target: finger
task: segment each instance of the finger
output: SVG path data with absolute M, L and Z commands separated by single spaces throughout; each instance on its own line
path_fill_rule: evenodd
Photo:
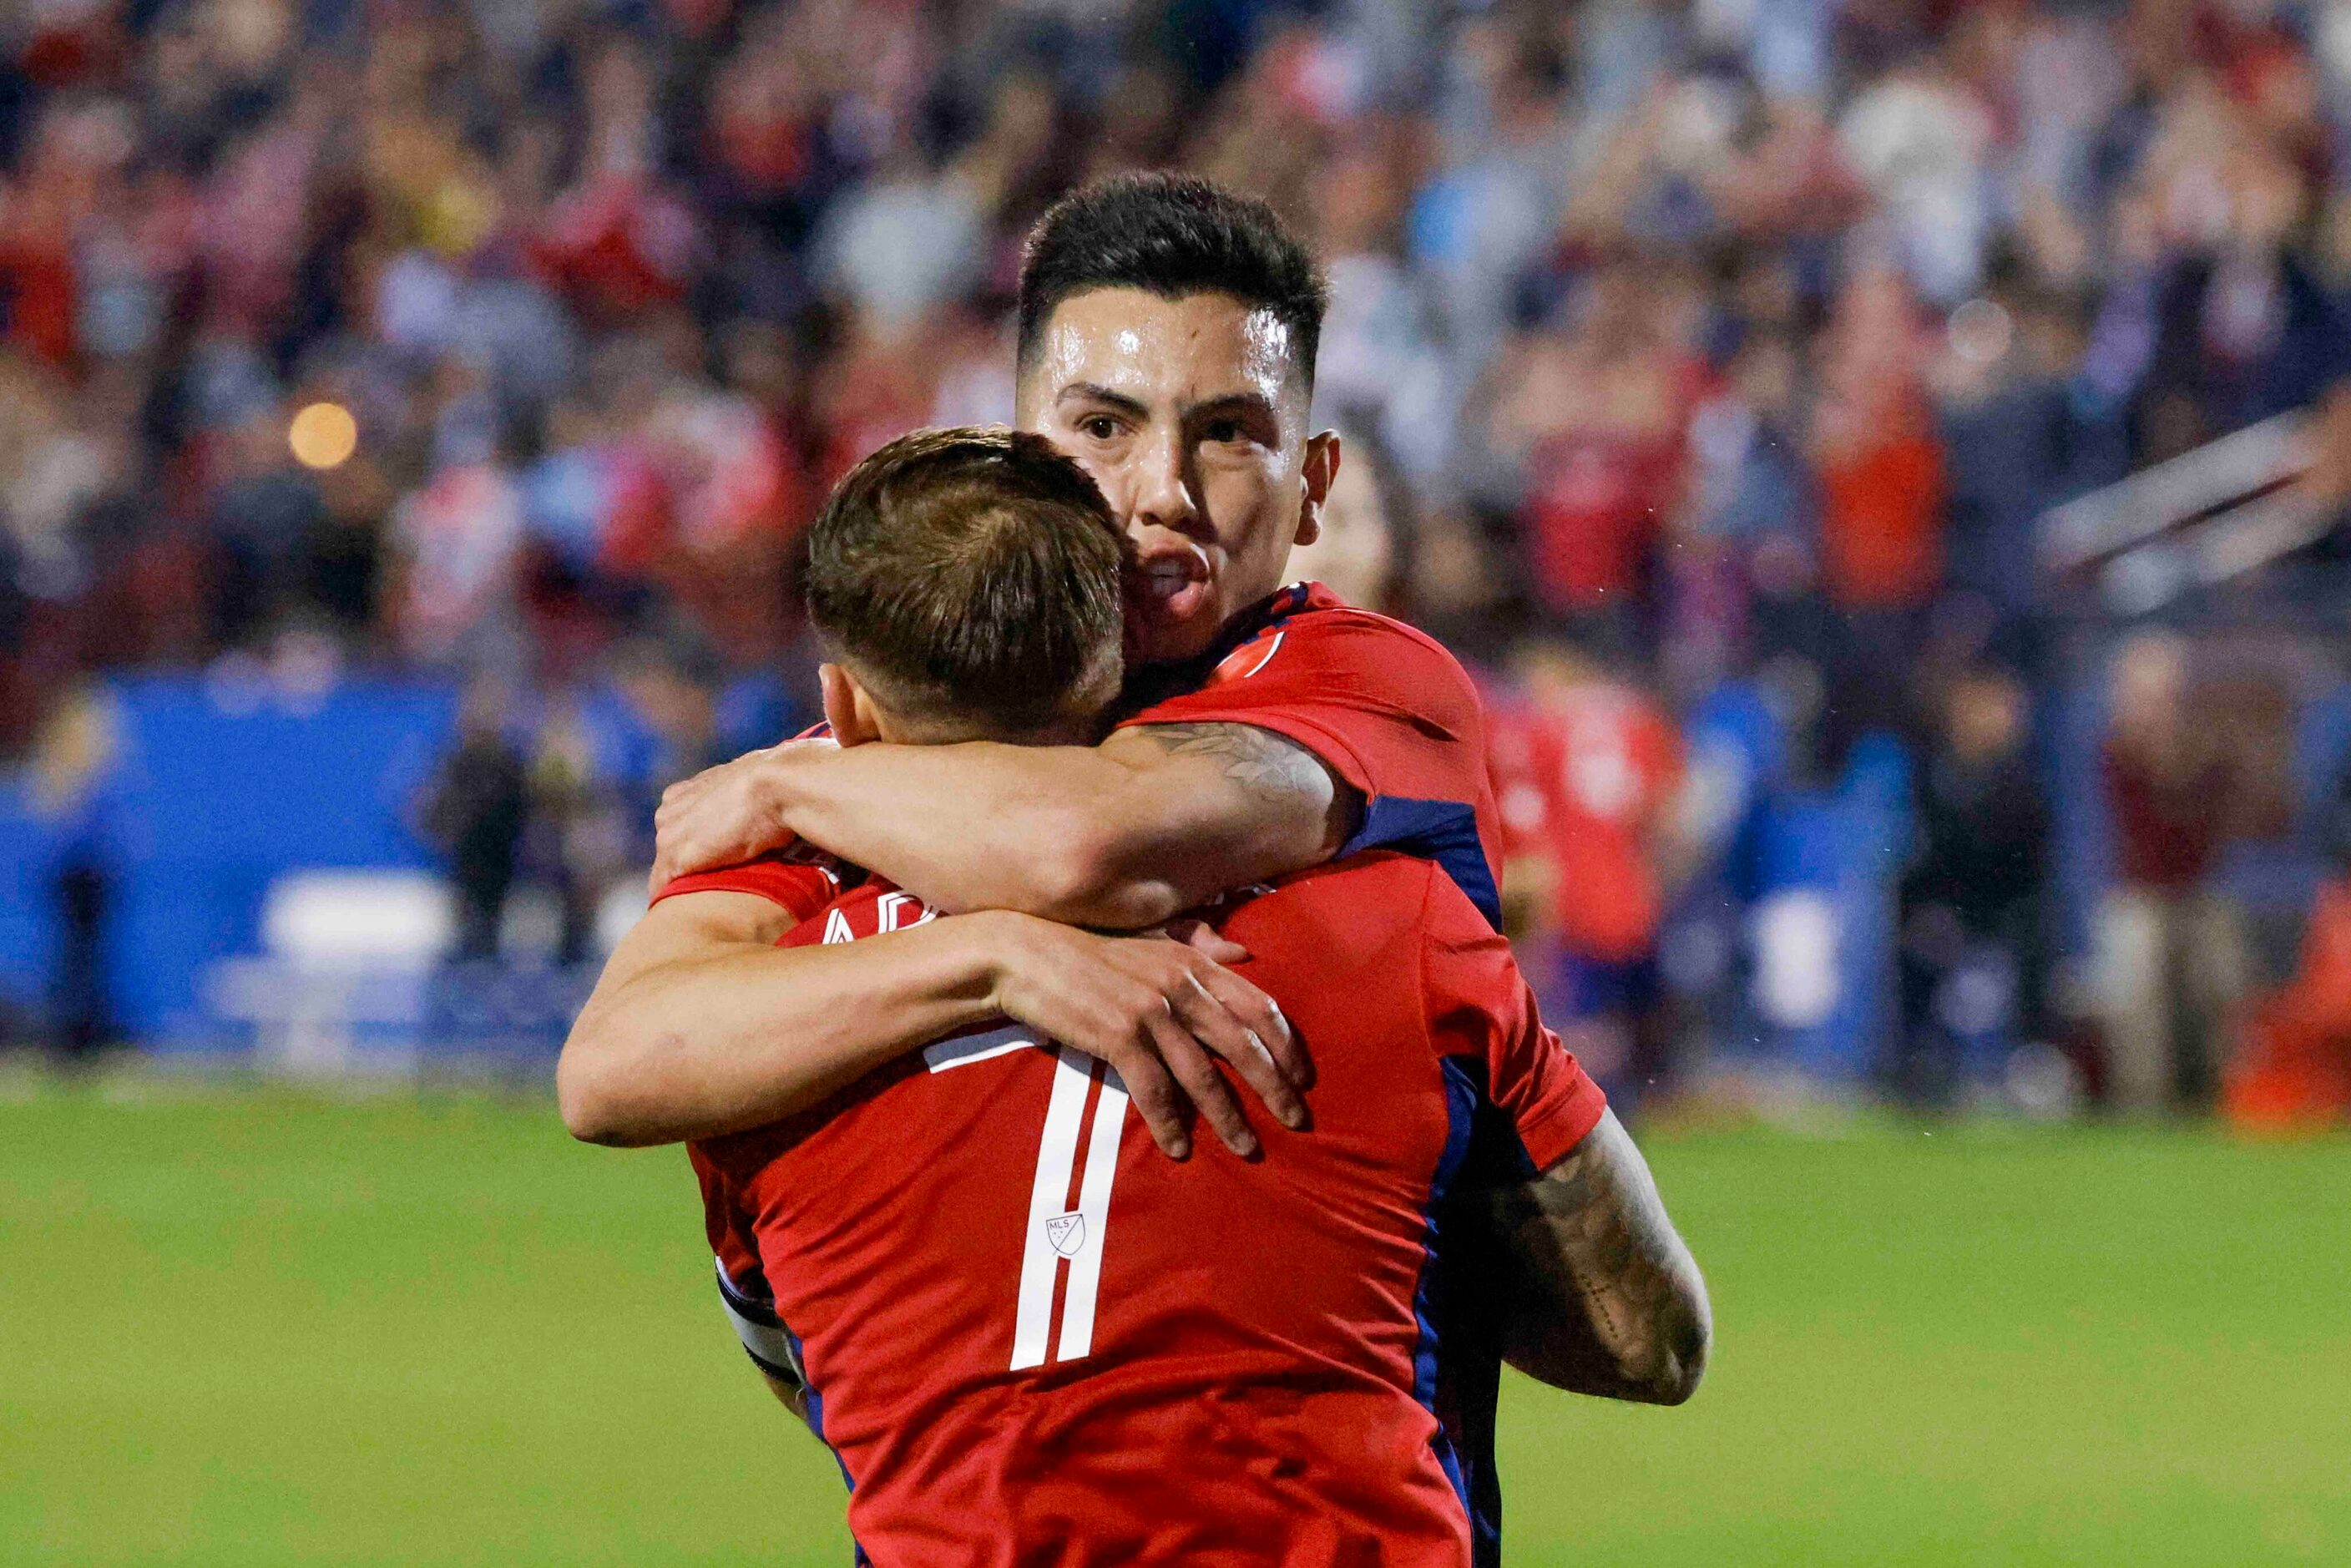
M 1189 1105 L 1157 1056 L 1139 1047 L 1123 1052 L 1113 1065 L 1124 1085 L 1131 1103 L 1139 1113 L 1155 1144 L 1173 1160 L 1187 1160 L 1191 1150 Z
M 1218 991 L 1230 988 L 1240 1001 L 1243 994 L 1256 995 L 1253 988 L 1213 966 L 1201 966 L 1207 973 L 1189 975 L 1173 1000 L 1177 1019 L 1207 1049 L 1228 1062 L 1283 1124 L 1294 1130 L 1305 1125 L 1305 1110 L 1294 1088 L 1259 1034 L 1243 1023 Z
M 1239 1023 L 1268 1055 L 1283 1080 L 1293 1091 L 1310 1088 L 1313 1082 L 1312 1065 L 1307 1052 L 1272 998 L 1242 977 L 1213 965 L 1196 973 L 1196 978 L 1214 998 L 1223 1011 Z
M 1312 1062 L 1304 1042 L 1296 1034 L 1276 999 L 1237 975 L 1229 977 L 1253 993 L 1254 998 L 1235 1010 L 1257 1031 L 1290 1082 L 1301 1090 L 1311 1088 L 1316 1079 Z
M 1247 948 L 1225 936 L 1203 921 L 1192 920 L 1169 927 L 1168 934 L 1217 964 L 1228 965 L 1248 961 L 1251 956 Z
M 1230 1151 L 1244 1158 L 1254 1158 L 1259 1151 L 1259 1140 L 1247 1123 L 1235 1098 L 1201 1046 L 1169 1010 L 1151 1017 L 1145 1025 L 1168 1071 L 1190 1099 L 1194 1107 Z

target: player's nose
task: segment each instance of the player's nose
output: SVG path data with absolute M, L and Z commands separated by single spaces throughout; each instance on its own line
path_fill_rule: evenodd
M 1188 534 L 1199 516 L 1181 440 L 1172 432 L 1167 436 L 1141 444 L 1126 474 L 1130 529 L 1154 526 Z

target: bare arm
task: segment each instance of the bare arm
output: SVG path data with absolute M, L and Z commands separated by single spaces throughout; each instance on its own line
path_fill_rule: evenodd
M 1566 1157 L 1534 1180 L 1490 1194 L 1490 1214 L 1514 1277 L 1509 1294 L 1503 1341 L 1507 1359 L 1521 1371 L 1555 1387 L 1614 1398 L 1670 1405 L 1687 1400 L 1703 1375 L 1711 1341 L 1711 1306 L 1698 1268 L 1671 1223 L 1643 1155 L 1612 1111 Z
M 1050 919 L 1113 929 L 1135 929 L 1163 922 L 1219 893 L 1322 862 L 1344 844 L 1362 811 L 1360 797 L 1308 749 L 1270 731 L 1238 723 L 1141 726 L 1117 732 L 1097 747 L 1027 747 L 982 743 L 929 747 L 797 743 L 761 751 L 672 788 L 661 807 L 655 880 L 753 856 L 794 834 L 885 876 L 943 909 L 1010 909 Z
M 565 1124 L 582 1140 L 629 1146 L 726 1135 L 804 1111 L 904 1051 L 1004 1016 L 1115 1066 L 1155 1139 L 1176 1158 L 1190 1151 L 1186 1097 L 1230 1147 L 1250 1155 L 1258 1142 L 1209 1056 L 1227 1061 L 1287 1124 L 1304 1119 L 1295 1088 L 1308 1079 L 1303 1054 L 1271 999 L 1210 957 L 1241 954 L 1207 933 L 1190 945 L 1164 936 L 1107 937 L 1002 911 L 945 918 L 853 942 L 784 948 L 772 946 L 789 915 L 768 900 L 738 892 L 695 892 L 658 903 L 619 946 L 566 1042 L 557 1074 Z
M 705 891 L 656 904 L 617 947 L 566 1040 L 556 1075 L 562 1114 L 574 1135 L 590 1142 L 633 1146 L 738 1132 L 802 1111 L 905 1050 L 994 1016 L 995 971 L 980 927 L 944 920 L 856 943 L 787 949 L 772 946 L 791 917 L 767 899 L 743 893 Z

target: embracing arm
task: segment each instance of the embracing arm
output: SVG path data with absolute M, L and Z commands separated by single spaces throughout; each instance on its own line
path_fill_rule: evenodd
M 1304 1120 L 1297 1090 L 1311 1075 L 1301 1047 L 1270 998 L 1213 960 L 1245 956 L 1205 928 L 1191 939 L 1103 936 L 1002 911 L 948 917 L 849 943 L 773 946 L 790 917 L 777 905 L 750 893 L 690 892 L 658 903 L 618 946 L 565 1044 L 556 1077 L 566 1126 L 583 1141 L 631 1146 L 725 1135 L 801 1112 L 907 1050 L 1005 1016 L 1115 1067 L 1156 1142 L 1177 1158 L 1189 1153 L 1188 1102 L 1234 1152 L 1252 1155 L 1259 1144 L 1210 1057 L 1223 1061 L 1290 1126 Z
M 1159 924 L 1217 894 L 1327 861 L 1348 838 L 1361 811 L 1360 797 L 1307 748 L 1266 728 L 1223 722 L 1139 726 L 1118 731 L 1098 747 L 1026 747 L 986 743 L 920 747 L 796 743 L 755 754 L 672 788 L 661 807 L 658 878 L 761 852 L 792 833 L 883 875 L 944 909 L 1011 909 L 1050 919 L 1123 930 Z
M 1491 1193 L 1489 1214 L 1516 1278 L 1507 1309 L 1503 1340 L 1507 1359 L 1522 1372 L 1556 1387 L 1614 1398 L 1670 1405 L 1687 1401 L 1703 1375 L 1711 1341 L 1711 1307 L 1698 1267 L 1672 1224 L 1642 1154 L 1612 1111 L 1567 1155 L 1538 1178 Z
M 617 947 L 565 1043 L 556 1073 L 560 1108 L 569 1131 L 585 1141 L 631 1146 L 720 1135 L 767 1124 L 807 1108 L 904 1051 L 994 1016 L 996 975 L 981 923 L 939 921 L 853 944 L 789 948 L 773 946 L 791 917 L 768 900 L 743 892 L 698 892 L 665 900 L 650 910 Z

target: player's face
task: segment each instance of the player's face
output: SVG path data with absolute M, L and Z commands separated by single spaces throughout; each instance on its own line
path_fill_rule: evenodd
M 1311 541 L 1339 460 L 1335 435 L 1306 436 L 1308 394 L 1296 372 L 1289 330 L 1271 314 L 1215 292 L 1169 299 L 1139 290 L 1109 287 L 1075 296 L 1057 308 L 1019 389 L 1019 423 L 1053 440 L 1092 473 L 1128 534 L 1127 639 L 1133 663 L 1178 662 L 1205 651 L 1233 617 L 1280 586 L 1290 547 Z

